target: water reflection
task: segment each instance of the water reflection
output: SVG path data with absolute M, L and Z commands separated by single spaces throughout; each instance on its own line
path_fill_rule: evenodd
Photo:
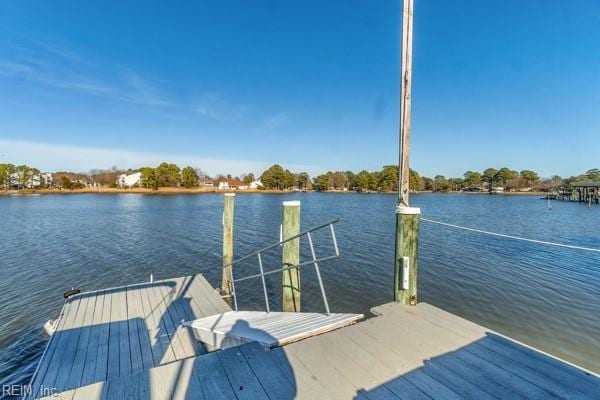
M 146 281 L 152 272 L 157 279 L 203 272 L 212 285 L 218 285 L 220 277 L 221 216 L 223 200 L 221 195 L 175 196 L 50 195 L 33 197 L 0 196 L 0 305 L 0 380 L 26 381 L 43 349 L 46 340 L 41 333 L 41 324 L 58 313 L 64 290 L 76 287 L 88 290 Z M 426 301 L 591 369 L 600 369 L 600 256 L 476 235 L 421 223 L 420 298 Z M 302 200 L 302 226 L 306 228 L 336 217 L 342 218 L 336 229 L 343 258 L 322 267 L 322 274 L 332 310 L 361 313 L 392 298 L 392 273 L 395 195 L 313 194 L 258 195 L 237 196 L 235 220 L 235 255 L 240 256 L 278 240 L 282 200 Z M 425 217 L 509 234 L 600 248 L 600 235 L 592 227 L 600 226 L 600 208 L 555 202 L 550 212 L 545 202 L 532 197 L 473 195 L 416 195 L 411 197 L 413 205 L 421 207 Z M 303 310 L 323 311 L 316 278 L 308 277 L 303 280 Z M 260 282 L 250 282 L 239 290 L 245 308 L 261 310 L 264 306 Z M 270 276 L 267 281 L 272 308 L 277 309 L 280 299 L 280 280 Z M 249 263 L 241 267 L 254 274 L 257 265 Z M 276 265 L 279 256 L 274 254 L 269 265 Z

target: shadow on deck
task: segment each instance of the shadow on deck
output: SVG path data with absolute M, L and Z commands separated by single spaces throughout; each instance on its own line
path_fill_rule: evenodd
M 360 389 L 354 399 L 474 399 L 491 400 L 500 398 L 517 399 L 600 399 L 600 380 L 592 375 L 557 360 L 521 346 L 494 333 L 487 333 L 485 337 L 456 350 L 428 359 L 422 360 L 422 366 L 387 381 L 371 389 Z
M 454 399 L 462 398 L 493 399 L 501 398 L 550 399 L 600 399 L 600 380 L 597 376 L 515 342 L 475 324 L 421 302 L 414 308 L 389 303 L 373 310 L 379 316 L 351 326 L 268 351 L 255 343 L 178 360 L 125 376 L 121 376 L 62 393 L 58 398 L 73 399 L 107 399 L 120 398 L 143 399 L 370 399 Z
M 201 275 L 192 276 L 85 293 L 71 297 L 65 302 L 56 331 L 49 342 L 32 381 L 32 393 L 36 396 L 65 391 L 94 383 L 130 376 L 149 369 L 206 353 L 205 349 L 181 323 L 230 310 L 226 303 L 219 297 Z

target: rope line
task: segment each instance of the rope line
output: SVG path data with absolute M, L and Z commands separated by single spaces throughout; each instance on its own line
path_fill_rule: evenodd
M 461 226 L 443 222 L 427 219 L 422 217 L 421 220 L 431 223 L 449 227 L 473 232 L 499 237 L 539 244 L 547 245 L 564 248 L 600 253 L 600 249 L 597 249 L 579 246 L 557 243 L 545 241 L 526 238 L 510 235 L 486 231 L 478 229 Z

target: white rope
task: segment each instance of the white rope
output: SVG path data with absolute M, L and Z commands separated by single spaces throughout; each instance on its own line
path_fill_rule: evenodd
M 431 223 L 445 226 L 468 231 L 506 238 L 534 243 L 547 245 L 564 248 L 593 252 L 600 253 L 600 249 L 597 249 L 579 246 L 557 243 L 538 240 L 525 238 L 520 237 L 516 236 L 491 232 L 478 229 L 461 226 L 442 222 L 428 219 L 422 217 L 421 220 Z

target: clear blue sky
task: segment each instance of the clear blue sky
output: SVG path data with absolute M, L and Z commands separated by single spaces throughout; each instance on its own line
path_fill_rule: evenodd
M 373 170 L 397 161 L 399 40 L 401 0 L 271 1 L 84 1 L 0 1 L 0 162 L 27 163 L 46 169 L 86 170 L 111 166 L 132 167 L 168 160 L 200 167 L 212 174 L 259 171 L 272 162 L 315 173 L 331 170 Z M 467 169 L 482 169 L 488 166 L 538 170 L 542 176 L 577 174 L 600 164 L 600 2 L 593 0 L 535 0 L 476 1 L 415 0 L 412 167 L 426 175 L 460 176 Z

